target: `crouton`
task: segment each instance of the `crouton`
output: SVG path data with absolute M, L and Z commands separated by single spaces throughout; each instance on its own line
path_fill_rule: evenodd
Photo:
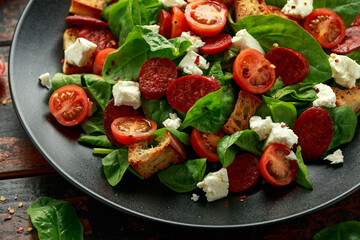
M 336 95 L 336 105 L 339 106 L 348 106 L 356 113 L 360 111 L 360 83 L 357 83 L 354 88 L 349 89 L 345 89 L 343 90 L 336 87 L 332 87 L 333 90 Z
M 72 0 L 72 2 L 69 11 L 71 13 L 76 14 L 89 16 L 100 19 L 101 17 L 102 10 L 106 0 Z
M 267 7 L 265 0 L 235 0 L 234 4 L 235 18 L 236 22 L 237 22 L 241 19 L 247 16 L 256 15 L 264 15 L 269 14 L 271 13 Z
M 181 163 L 186 159 L 186 154 L 184 148 L 182 144 L 177 138 L 172 136 L 168 131 L 155 139 L 139 141 L 129 145 L 128 156 L 128 160 L 131 166 L 144 178 L 148 178 L 158 171 L 166 168 L 172 164 Z
M 223 127 L 223 130 L 228 134 L 232 134 L 238 131 L 244 130 L 249 128 L 249 122 L 250 118 L 254 115 L 257 109 L 261 103 L 262 102 L 261 98 L 258 97 L 243 90 L 240 90 L 236 105 L 235 106 L 234 110 L 227 121 Z

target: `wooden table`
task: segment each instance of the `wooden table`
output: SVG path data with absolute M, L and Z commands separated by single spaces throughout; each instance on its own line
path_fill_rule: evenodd
M 0 81 L 0 196 L 4 196 L 6 200 L 0 203 L 0 239 L 37 239 L 37 234 L 35 229 L 30 232 L 25 230 L 32 225 L 26 211 L 32 201 L 41 196 L 46 196 L 69 201 L 76 209 L 78 215 L 85 228 L 85 239 L 169 239 L 182 237 L 188 239 L 201 239 L 206 235 L 211 238 L 226 239 L 309 239 L 320 230 L 328 226 L 347 220 L 360 220 L 360 190 L 345 199 L 326 209 L 299 219 L 269 226 L 241 230 L 237 229 L 219 230 L 203 230 L 167 225 L 132 216 L 113 209 L 88 196 L 71 185 L 53 170 L 39 153 L 30 141 L 20 124 L 13 107 L 12 101 L 9 91 L 8 76 L 7 69 Z M 3 59 L 7 67 L 10 45 L 16 23 L 28 0 L 0 0 L 0 59 Z M 15 211 L 10 221 L 3 220 L 10 215 L 7 209 L 10 205 Z M 22 225 L 25 229 L 21 234 L 17 233 L 18 227 Z M 17 207 L 19 202 L 24 203 L 22 208 Z

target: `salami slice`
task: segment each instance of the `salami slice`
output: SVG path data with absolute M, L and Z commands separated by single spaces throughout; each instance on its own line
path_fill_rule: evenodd
M 298 136 L 298 143 L 301 147 L 304 160 L 315 160 L 321 157 L 322 154 L 326 151 L 332 140 L 333 134 L 333 121 L 329 113 L 325 110 L 319 107 L 312 107 L 302 113 L 298 119 L 295 122 L 293 129 L 294 133 Z
M 254 155 L 247 153 L 240 155 L 236 157 L 232 164 L 227 168 L 229 181 L 229 192 L 240 192 L 250 188 L 255 185 L 258 181 L 260 177 L 260 172 L 259 161 Z
M 93 28 L 103 28 L 108 29 L 109 27 L 108 23 L 98 19 L 89 16 L 75 15 L 70 15 L 72 16 L 68 16 L 65 18 L 66 22 L 67 22 L 73 26 L 80 27 L 87 26 Z
M 230 47 L 232 44 L 232 37 L 228 34 L 226 34 L 222 33 L 214 37 L 209 37 L 204 39 L 205 45 L 199 48 L 199 52 L 203 54 L 217 54 L 225 51 L 230 48 Z
M 86 26 L 85 26 L 80 29 L 79 33 L 79 37 L 85 38 L 86 39 L 96 44 L 98 46 L 93 54 L 96 58 L 97 53 L 106 48 L 113 48 L 117 49 L 118 48 L 118 44 L 116 39 L 112 33 L 107 29 L 99 29 L 93 28 Z
M 360 26 L 360 13 L 359 13 L 350 26 L 351 27 L 356 26 Z
M 345 35 L 344 39 L 339 43 L 336 47 L 332 48 L 332 51 L 339 54 L 346 54 L 351 52 L 360 48 L 360 22 L 359 25 L 355 25 L 347 29 Z
M 182 77 L 175 80 L 168 88 L 166 93 L 167 95 L 167 99 L 170 105 L 174 108 L 180 111 L 186 113 L 194 105 L 196 101 L 208 94 L 208 93 L 213 92 L 221 88 L 221 86 L 215 78 L 195 75 L 190 75 Z
M 150 100 L 154 99 L 158 99 L 162 97 L 166 94 L 166 90 L 171 83 L 177 78 L 177 70 L 176 66 L 170 59 L 166 58 L 154 57 L 156 58 L 151 58 L 144 63 L 141 68 L 139 76 L 139 88 L 145 99 Z
M 140 116 L 141 114 L 140 110 L 135 110 L 133 107 L 124 105 L 119 106 L 115 106 L 114 103 L 114 99 L 111 99 L 108 103 L 105 109 L 103 119 L 103 125 L 105 133 L 109 141 L 113 144 L 119 146 L 124 146 L 116 140 L 112 133 L 111 129 L 111 125 L 112 123 L 116 118 L 130 116 Z
M 305 79 L 309 72 L 309 65 L 308 61 L 305 56 L 301 53 L 292 49 L 277 47 L 267 53 L 265 57 L 267 59 L 273 64 L 275 65 L 276 77 L 280 76 L 285 86 L 292 85 L 301 82 Z

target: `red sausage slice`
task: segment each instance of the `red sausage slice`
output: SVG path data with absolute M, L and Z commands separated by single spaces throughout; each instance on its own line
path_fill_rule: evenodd
M 119 106 L 115 106 L 114 103 L 114 99 L 111 99 L 108 103 L 105 109 L 103 119 L 103 125 L 105 133 L 109 141 L 113 144 L 119 146 L 124 146 L 116 140 L 112 133 L 111 129 L 111 125 L 113 121 L 117 118 L 121 117 L 134 116 L 140 116 L 141 114 L 140 110 L 135 110 L 133 107 L 124 105 Z
M 65 18 L 66 22 L 67 22 L 73 26 L 80 27 L 86 26 L 94 28 L 103 28 L 107 29 L 109 27 L 108 23 L 93 17 L 88 16 L 76 15 L 71 15 L 73 16 L 68 16 Z
M 291 49 L 279 47 L 268 52 L 265 57 L 267 59 L 277 67 L 275 69 L 276 73 L 276 77 L 280 76 L 285 86 L 295 84 L 301 82 L 305 79 L 309 72 L 309 64 L 305 56 L 301 53 L 297 51 Z
M 80 37 L 84 38 L 96 44 L 98 46 L 93 54 L 96 58 L 97 53 L 102 50 L 106 48 L 113 48 L 117 49 L 118 48 L 118 44 L 116 39 L 111 32 L 107 29 L 96 29 L 89 27 L 85 26 L 80 29 L 79 36 Z
M 332 140 L 333 134 L 333 121 L 329 113 L 325 110 L 319 107 L 312 107 L 302 113 L 299 118 L 295 121 L 293 129 L 294 133 L 298 136 L 298 143 L 301 147 L 304 160 L 315 160 L 321 157 L 322 154 L 326 151 Z
M 213 92 L 221 88 L 221 86 L 215 78 L 202 76 L 192 75 L 181 77 L 175 80 L 168 88 L 166 93 L 167 95 L 167 99 L 170 105 L 174 108 L 180 111 L 186 113 L 194 105 L 196 101 L 208 94 L 208 93 Z
M 151 58 L 144 63 L 141 68 L 139 76 L 139 88 L 145 99 L 150 100 L 154 99 L 158 99 L 162 97 L 166 94 L 166 90 L 171 83 L 177 78 L 177 69 L 175 64 L 168 58 L 163 58 L 157 57 L 155 58 Z
M 345 35 L 344 39 L 339 43 L 336 47 L 332 48 L 332 51 L 339 54 L 346 54 L 351 52 L 360 48 L 360 22 L 358 26 L 355 25 L 347 29 Z
M 205 44 L 204 46 L 199 48 L 199 52 L 203 54 L 217 54 L 227 50 L 228 49 L 229 49 L 232 44 L 232 37 L 228 34 L 227 34 L 222 33 L 214 37 L 209 37 L 204 39 L 203 42 L 205 42 Z
M 229 181 L 229 192 L 240 192 L 250 188 L 255 185 L 258 181 L 260 177 L 260 172 L 259 161 L 254 155 L 247 153 L 240 155 L 236 157 L 233 163 L 227 168 Z
M 170 39 L 171 35 L 172 28 L 171 15 L 170 13 L 162 9 L 160 12 L 158 20 L 158 25 L 160 26 L 159 30 L 159 34 L 163 36 L 168 39 Z

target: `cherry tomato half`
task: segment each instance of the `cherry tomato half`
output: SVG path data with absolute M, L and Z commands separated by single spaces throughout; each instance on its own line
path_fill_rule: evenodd
M 172 27 L 172 21 L 171 14 L 168 12 L 162 9 L 160 12 L 158 19 L 158 25 L 160 26 L 159 30 L 159 34 L 168 39 L 171 37 Z
M 211 0 L 199 0 L 190 3 L 186 6 L 185 13 L 186 20 L 191 30 L 199 35 L 207 37 L 211 37 L 215 36 L 221 32 L 225 26 L 228 14 L 228 9 L 224 4 Z
M 1 78 L 5 71 L 5 65 L 2 59 L 0 59 L 0 78 Z
M 305 30 L 309 32 L 319 43 L 323 48 L 330 48 L 334 47 L 344 39 L 345 35 L 346 27 L 344 22 L 338 14 L 328 9 L 320 8 L 313 11 L 306 17 L 304 25 Z
M 194 128 L 192 131 L 190 139 L 192 148 L 193 148 L 197 155 L 202 158 L 207 158 L 207 161 L 211 162 L 215 162 L 219 161 L 219 158 L 217 154 L 217 145 L 220 139 L 225 136 L 225 134 L 223 130 L 221 130 L 216 133 L 208 133 L 202 132 Z
M 275 69 L 270 66 L 271 64 L 262 54 L 262 53 L 254 49 L 248 48 L 241 52 L 236 58 L 233 65 L 233 72 L 234 78 L 237 84 L 243 89 L 248 92 L 256 94 L 260 94 L 265 92 L 269 90 L 273 85 L 276 79 Z
M 101 76 L 102 74 L 103 67 L 107 56 L 111 53 L 117 50 L 114 48 L 107 48 L 102 50 L 97 54 L 97 55 L 94 61 L 93 69 L 93 73 Z
M 148 136 L 157 129 L 157 124 L 153 121 L 144 117 L 140 116 L 130 116 L 128 117 L 121 117 L 117 118 L 112 122 L 111 126 L 111 130 L 113 134 L 117 141 L 125 145 L 128 145 L 135 142 Z
M 86 94 L 84 90 L 80 87 L 76 85 L 66 85 L 61 87 L 54 92 L 51 96 L 49 100 L 49 107 L 50 111 L 59 123 L 65 126 L 72 126 L 76 125 L 84 120 L 88 114 L 90 109 L 90 103 Z
M 260 171 L 265 180 L 271 184 L 278 186 L 282 186 L 290 184 L 295 178 L 298 170 L 298 165 L 296 160 L 290 160 L 285 157 L 290 154 L 291 150 L 286 146 L 282 144 L 274 143 L 266 148 L 260 160 Z
M 187 22 L 185 18 L 184 12 L 179 8 L 175 7 L 174 6 L 171 10 L 171 21 L 172 25 L 171 32 L 171 38 L 175 38 L 181 36 L 182 31 L 183 32 L 186 32 L 190 30 Z

